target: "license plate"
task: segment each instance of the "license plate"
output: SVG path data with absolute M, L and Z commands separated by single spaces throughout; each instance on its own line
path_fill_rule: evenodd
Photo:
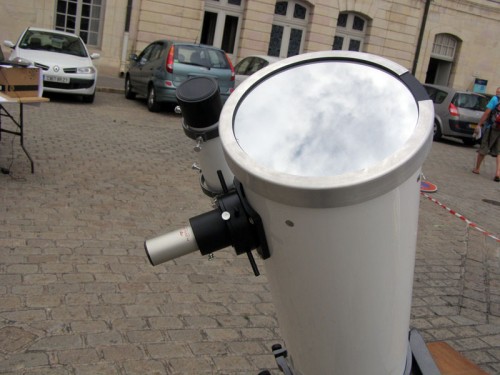
M 477 124 L 469 124 L 469 128 L 474 129 L 477 127 Z
M 67 84 L 70 83 L 70 79 L 69 77 L 59 76 L 48 75 L 44 75 L 44 81 L 52 82 L 63 83 Z

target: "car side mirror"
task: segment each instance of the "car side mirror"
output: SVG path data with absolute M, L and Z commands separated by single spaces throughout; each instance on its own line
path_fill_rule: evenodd
M 138 54 L 133 53 L 129 55 L 129 60 L 136 61 L 137 61 L 138 56 L 136 55 Z
M 98 53 L 92 53 L 90 56 L 91 59 L 93 60 L 98 59 L 100 58 L 100 54 Z
M 12 41 L 6 40 L 4 40 L 4 44 L 6 47 L 13 48 L 15 47 L 15 45 Z

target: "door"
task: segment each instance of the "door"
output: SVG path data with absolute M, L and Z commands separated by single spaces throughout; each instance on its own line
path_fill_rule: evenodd
M 232 61 L 234 61 L 237 48 L 237 44 L 239 36 L 239 29 L 240 17 L 237 13 L 222 10 L 215 12 L 209 11 L 205 11 L 204 16 L 201 39 L 200 43 L 213 46 L 220 48 L 226 52 Z
M 135 90 L 142 95 L 146 95 L 147 91 L 147 84 L 149 79 L 150 69 L 150 60 L 151 56 L 157 45 L 154 43 L 147 46 L 139 55 L 136 59 L 131 65 L 129 71 L 130 81 Z

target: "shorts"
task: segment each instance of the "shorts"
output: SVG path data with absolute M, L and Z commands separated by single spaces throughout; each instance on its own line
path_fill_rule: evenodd
M 479 154 L 484 155 L 489 154 L 496 157 L 500 154 L 500 130 L 490 128 L 490 129 L 486 130 L 483 136 L 480 147 L 478 151 Z

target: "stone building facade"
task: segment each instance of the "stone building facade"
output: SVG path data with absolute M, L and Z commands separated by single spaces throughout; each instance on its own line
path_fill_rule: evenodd
M 64 29 L 83 34 L 90 50 L 102 54 L 97 63 L 100 71 L 107 74 L 120 74 L 125 71 L 129 53 L 141 51 L 149 42 L 163 38 L 212 44 L 225 49 L 234 63 L 251 54 L 278 55 L 284 57 L 296 54 L 323 50 L 346 49 L 362 51 L 386 57 L 409 69 L 422 82 L 442 84 L 462 89 L 478 90 L 477 82 L 482 83 L 486 92 L 493 93 L 500 84 L 500 70 L 497 65 L 500 60 L 500 0 L 15 0 L 0 0 L 0 40 L 16 40 L 23 29 L 29 26 Z M 8 49 L 3 45 L 3 52 L 8 56 Z

